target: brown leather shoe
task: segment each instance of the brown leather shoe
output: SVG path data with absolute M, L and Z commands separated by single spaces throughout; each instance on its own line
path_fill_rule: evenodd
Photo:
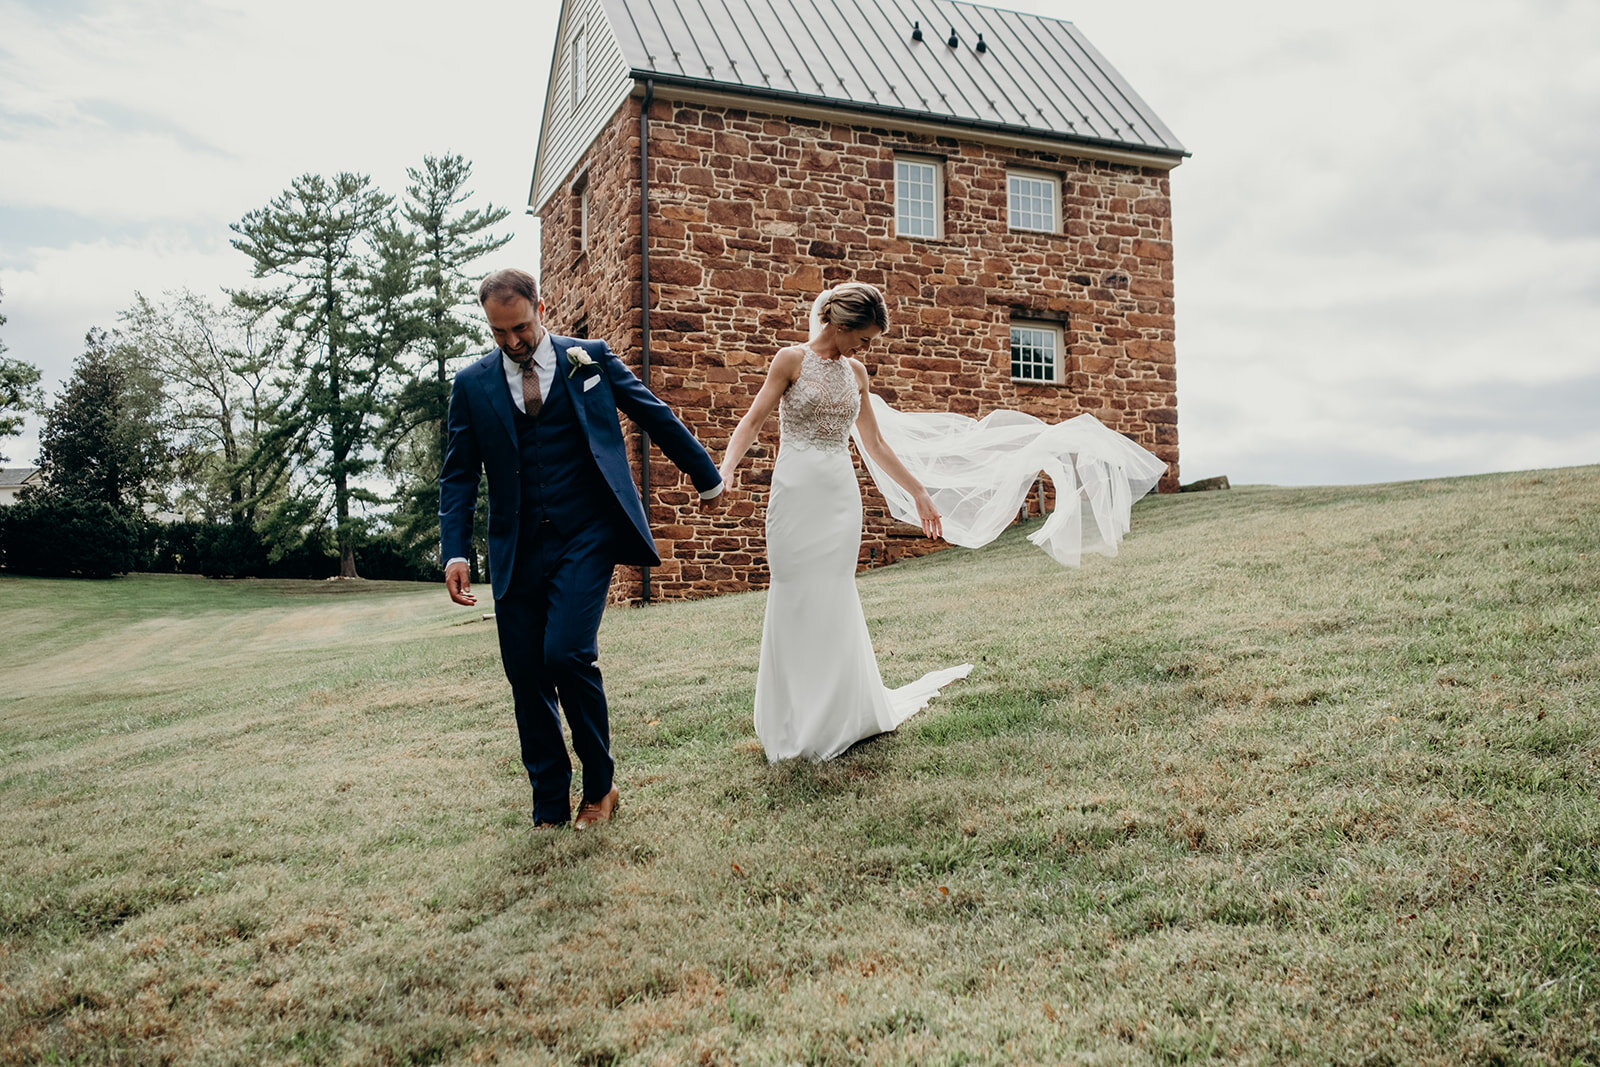
M 619 802 L 619 791 L 614 785 L 611 790 L 598 801 L 584 801 L 580 806 L 573 823 L 574 830 L 582 830 L 593 824 L 609 822 Z

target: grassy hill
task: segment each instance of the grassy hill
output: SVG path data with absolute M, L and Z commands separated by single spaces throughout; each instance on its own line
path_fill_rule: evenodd
M 1349 488 L 1251 488 L 1143 501 L 1121 556 L 1064 571 L 1013 531 L 983 552 L 954 550 L 863 576 L 859 583 L 887 684 L 968 659 L 977 669 L 902 729 L 823 765 L 766 765 L 749 723 L 764 595 L 610 612 L 601 639 L 623 798 L 618 821 L 601 832 L 534 834 L 492 625 L 430 587 L 132 577 L 106 583 L 0 579 L 0 1062 L 703 1063 L 1596 1062 L 1600 1044 L 1600 467 Z

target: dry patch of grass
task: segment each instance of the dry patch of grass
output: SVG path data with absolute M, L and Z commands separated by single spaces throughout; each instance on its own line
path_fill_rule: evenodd
M 862 577 L 863 598 L 889 684 L 965 658 L 978 669 L 900 731 L 825 765 L 766 764 L 749 726 L 762 595 L 610 613 L 601 639 L 624 795 L 620 820 L 600 834 L 533 834 L 492 628 L 430 589 L 128 579 L 106 584 L 0 580 L 0 634 L 28 653 L 0 670 L 0 1062 L 562 1063 L 1585 1062 L 1600 1058 L 1600 727 L 1600 469 L 1578 469 L 1334 490 L 1253 488 L 1143 502 L 1121 557 L 1064 572 L 1014 533 L 983 553 L 948 552 Z

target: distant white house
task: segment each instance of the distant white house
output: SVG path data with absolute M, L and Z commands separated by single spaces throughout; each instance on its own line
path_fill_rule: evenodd
M 19 493 L 24 488 L 41 484 L 40 469 L 36 467 L 23 467 L 19 468 L 0 468 L 0 505 L 9 505 L 15 503 Z
M 41 486 L 43 482 L 40 468 L 34 467 L 0 468 L 0 506 L 15 504 L 22 489 Z M 158 505 L 146 503 L 142 509 L 147 518 L 154 522 L 167 523 L 186 521 L 189 516 L 160 508 Z

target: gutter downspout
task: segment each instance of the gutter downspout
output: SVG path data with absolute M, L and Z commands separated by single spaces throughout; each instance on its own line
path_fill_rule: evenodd
M 641 284 L 641 379 L 647 390 L 650 385 L 651 354 L 650 339 L 650 277 L 648 143 L 649 129 L 648 110 L 653 98 L 653 80 L 647 77 L 641 106 L 639 136 L 639 153 Z M 640 433 L 640 485 L 641 501 L 648 525 L 650 512 L 650 437 L 641 426 Z M 652 601 L 651 568 L 647 565 L 641 568 L 641 601 L 644 606 Z

